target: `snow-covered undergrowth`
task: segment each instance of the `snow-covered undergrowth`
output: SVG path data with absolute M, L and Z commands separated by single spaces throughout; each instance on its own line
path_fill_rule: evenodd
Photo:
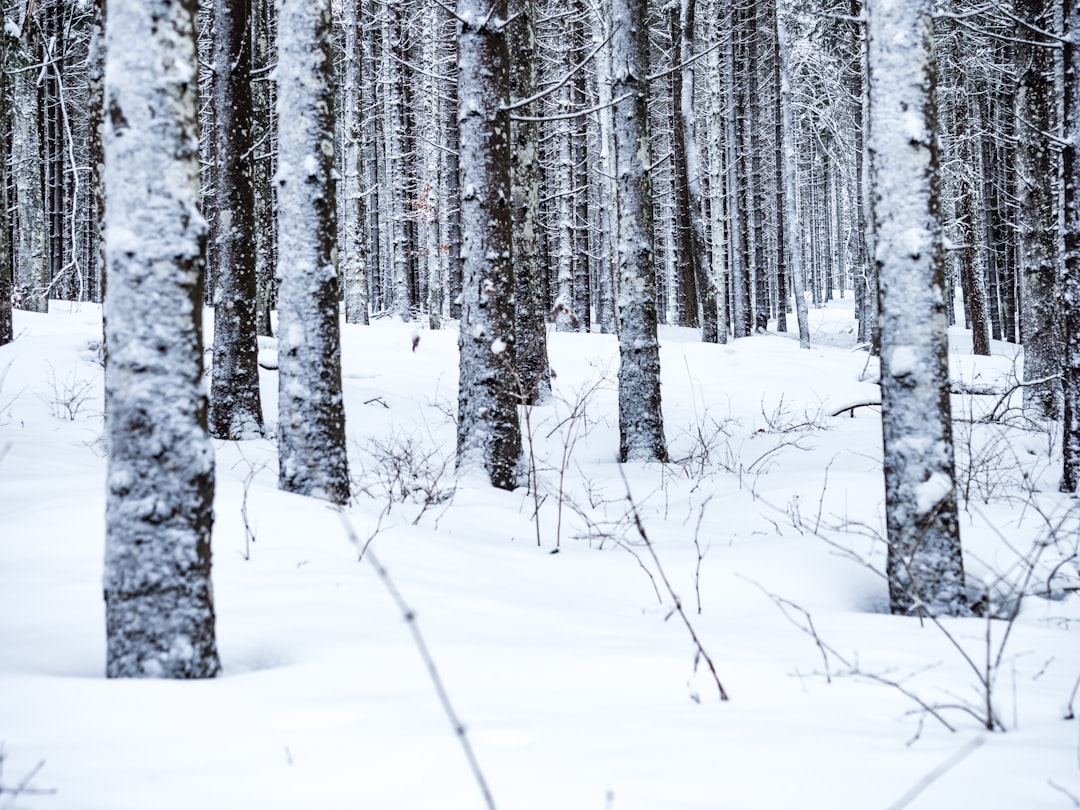
M 323 503 L 277 491 L 273 442 L 219 443 L 214 559 L 218 641 L 225 674 L 209 682 L 106 681 L 102 585 L 104 487 L 98 308 L 55 303 L 49 316 L 16 313 L 17 341 L 0 349 L 0 808 L 135 810 L 181 808 L 479 808 L 483 800 L 401 613 L 345 528 L 379 557 L 411 607 L 499 808 L 842 810 L 899 807 L 1069 808 L 1080 797 L 1079 728 L 1065 717 L 1080 665 L 1074 500 L 1056 493 L 1060 464 L 1053 430 L 1023 422 L 1001 396 L 1015 381 L 1016 359 L 1003 343 L 990 358 L 972 358 L 963 332 L 954 334 L 953 377 L 960 392 L 954 398 L 966 563 L 973 590 L 998 617 L 927 623 L 888 615 L 883 566 L 880 424 L 875 362 L 855 348 L 849 301 L 812 311 L 814 349 L 801 351 L 792 336 L 762 335 L 723 346 L 701 345 L 692 330 L 661 329 L 664 412 L 673 464 L 617 466 L 616 341 L 604 335 L 551 334 L 555 399 L 529 411 L 526 467 L 536 468 L 540 488 L 507 493 L 453 477 L 456 332 L 423 332 L 413 352 L 414 325 L 344 326 L 342 353 L 355 502 L 343 515 Z M 627 487 L 661 566 L 730 697 L 723 703 L 630 516 Z M 262 370 L 264 405 L 271 421 L 276 411 L 276 371 Z M 48 793 L 9 793 L 44 759 L 28 786 Z M 1005 732 L 985 731 L 988 679 L 993 719 Z

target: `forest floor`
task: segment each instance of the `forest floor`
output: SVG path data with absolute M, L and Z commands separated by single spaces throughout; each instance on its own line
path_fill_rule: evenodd
M 811 311 L 813 349 L 801 351 L 792 335 L 764 334 L 721 346 L 700 344 L 695 330 L 662 328 L 663 406 L 672 463 L 617 465 L 616 339 L 602 335 L 550 334 L 554 397 L 526 413 L 527 465 L 537 471 L 538 491 L 502 492 L 454 474 L 457 332 L 432 332 L 393 321 L 343 328 L 344 383 L 355 499 L 345 511 L 277 490 L 274 441 L 218 442 L 213 584 L 223 676 L 203 682 L 106 681 L 102 578 L 105 476 L 99 307 L 55 302 L 48 316 L 15 313 L 16 340 L 0 353 L 0 809 L 81 810 L 340 808 L 463 810 L 484 807 L 483 796 L 411 632 L 420 631 L 496 806 L 505 810 L 849 810 L 966 807 L 1036 810 L 1080 807 L 1080 724 L 1072 715 L 1080 671 L 1077 500 L 1058 493 L 1060 430 L 1025 421 L 1015 407 L 1016 351 L 998 342 L 991 357 L 975 358 L 963 329 L 952 334 L 958 479 L 967 575 L 986 616 L 930 622 L 888 615 L 885 585 L 880 420 L 875 361 L 856 347 L 849 298 Z M 382 563 L 416 621 L 410 626 L 372 562 Z M 276 413 L 276 371 L 262 370 L 265 411 Z

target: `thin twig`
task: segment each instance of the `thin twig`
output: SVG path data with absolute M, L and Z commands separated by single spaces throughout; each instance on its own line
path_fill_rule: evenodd
M 455 734 L 458 738 L 484 799 L 485 805 L 489 810 L 495 810 L 496 806 L 489 788 L 467 734 L 466 727 L 454 709 L 433 658 L 418 625 L 416 613 L 405 600 L 389 573 L 369 547 L 370 541 L 365 545 L 366 557 L 397 606 L 408 626 L 415 645 L 423 661 L 441 704 Z M 342 515 L 342 521 L 350 542 L 359 547 L 359 539 L 348 520 Z
M 626 499 L 630 505 L 631 514 L 638 532 L 650 554 L 666 590 L 674 602 L 674 609 L 679 615 L 687 629 L 696 647 L 698 655 L 705 661 L 716 684 L 721 701 L 728 701 L 729 697 L 720 680 L 713 661 L 704 648 L 693 626 L 684 610 L 680 599 L 672 587 L 664 571 L 658 556 L 647 534 L 633 499 L 623 468 L 620 464 L 618 469 L 627 493 Z

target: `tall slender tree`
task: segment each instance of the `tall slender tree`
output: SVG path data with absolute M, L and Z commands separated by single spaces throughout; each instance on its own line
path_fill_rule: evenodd
M 935 66 L 932 51 L 932 0 L 868 0 L 871 180 L 874 200 L 875 257 L 880 283 L 881 376 L 887 539 L 887 572 L 892 612 L 902 614 L 957 615 L 967 610 L 956 501 L 948 380 L 946 303 L 944 296 L 944 260 L 939 201 L 939 174 L 934 97 Z
M 209 678 L 219 671 L 210 578 L 214 459 L 206 422 L 206 399 L 203 392 L 201 319 L 206 225 L 198 210 L 197 93 L 192 78 L 196 71 L 195 0 L 109 0 L 105 86 L 108 113 L 105 131 L 106 247 L 110 284 L 105 306 L 109 353 L 105 376 L 108 459 L 104 588 L 106 615 L 108 677 Z
M 1062 491 L 1077 492 L 1080 487 L 1080 4 L 1075 0 L 1063 0 L 1063 15 L 1065 34 L 1063 39 L 1065 136 L 1062 151 L 1064 183 L 1064 276 L 1062 282 L 1062 304 L 1064 331 L 1064 378 L 1063 383 L 1064 419 Z
M 619 285 L 617 309 L 620 366 L 618 374 L 620 457 L 622 461 L 663 461 L 667 459 L 661 404 L 659 344 L 657 334 L 656 280 L 653 249 L 653 223 L 648 122 L 648 36 L 646 0 L 615 0 L 611 3 L 615 158 L 617 182 L 617 260 Z
M 1056 0 L 1016 0 L 1016 68 L 1018 80 L 1015 98 L 1018 142 L 1016 169 L 1017 173 L 1023 313 L 1021 335 L 1024 351 L 1024 408 L 1040 418 L 1059 419 L 1061 414 L 1061 391 L 1062 351 L 1059 309 L 1058 201 L 1057 194 L 1058 160 L 1052 140 L 1056 130 L 1058 97 L 1056 80 L 1054 23 Z
M 8 31 L 0 31 L 0 345 L 5 345 L 13 340 L 12 299 L 13 287 L 10 237 L 11 225 L 8 201 L 8 162 L 5 158 L 9 141 L 11 124 L 10 105 L 8 93 Z
M 278 220 L 279 402 L 279 488 L 344 505 L 350 495 L 342 391 L 338 294 L 333 85 L 334 68 L 330 44 L 332 24 L 330 0 L 277 0 L 278 38 L 278 120 L 290 122 L 278 132 L 279 166 L 277 177 Z
M 510 64 L 506 30 L 507 0 L 458 0 L 458 113 L 461 204 L 462 309 L 459 337 L 460 358 L 457 445 L 458 471 L 483 470 L 496 488 L 512 489 L 518 484 L 521 449 L 515 374 L 514 305 L 515 280 L 512 262 L 510 120 L 507 109 Z
M 251 53 L 250 28 L 250 0 L 214 0 L 213 87 L 216 204 L 218 217 L 213 295 L 214 315 L 214 336 L 211 390 L 210 429 L 214 438 L 235 440 L 261 437 L 263 424 L 257 360 L 256 286 L 254 198 L 252 179 L 253 128 L 250 85 Z
M 539 130 L 534 102 L 523 106 L 511 127 L 513 146 L 511 154 L 512 246 L 516 287 L 515 298 L 516 367 L 523 400 L 529 403 L 543 402 L 550 396 L 550 372 L 548 363 L 543 276 L 539 236 Z M 510 93 L 513 99 L 523 101 L 536 95 L 536 0 L 512 0 L 509 9 L 511 22 L 508 28 L 510 59 Z

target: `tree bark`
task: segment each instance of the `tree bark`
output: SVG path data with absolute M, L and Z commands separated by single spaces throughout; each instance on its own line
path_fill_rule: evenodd
M 887 542 L 887 573 L 892 613 L 901 614 L 960 615 L 967 611 L 957 512 L 949 400 L 944 265 L 939 202 L 939 180 L 932 47 L 932 0 L 869 0 L 868 9 L 871 174 L 876 263 L 880 282 L 881 376 Z
M 349 480 L 345 440 L 345 416 L 342 398 L 338 290 L 334 147 L 333 61 L 330 45 L 332 23 L 329 0 L 278 0 L 278 120 L 291 122 L 279 130 L 278 208 L 279 412 L 279 488 L 344 505 L 349 499 Z
M 539 127 L 536 121 L 526 119 L 536 118 L 536 103 L 520 108 L 521 119 L 511 123 L 512 148 L 511 153 L 512 246 L 516 287 L 516 362 L 521 397 L 524 402 L 534 404 L 546 401 L 550 396 L 550 371 L 548 361 L 545 319 L 546 312 L 542 285 L 544 268 L 541 262 L 539 235 Z M 536 9 L 534 0 L 513 0 L 508 8 L 512 22 L 508 29 L 510 61 L 510 94 L 512 99 L 531 98 L 536 92 Z
M 1046 33 L 1054 30 L 1054 0 L 1016 0 L 1016 63 L 1019 80 L 1015 98 L 1018 142 L 1016 166 L 1020 217 L 1019 225 L 1023 308 L 1021 338 L 1024 349 L 1024 379 L 1030 383 L 1023 388 L 1024 409 L 1039 418 L 1058 419 L 1061 414 L 1062 343 L 1058 302 L 1058 201 L 1055 187 L 1059 168 L 1051 142 L 1056 126 L 1057 102 L 1053 42 Z
M 254 196 L 250 158 L 253 150 L 250 80 L 250 0 L 214 0 L 213 84 L 216 198 L 218 218 L 215 283 L 213 292 L 214 338 L 211 383 L 210 432 L 215 438 L 232 440 L 260 438 L 263 426 L 257 358 L 256 289 Z
M 106 101 L 108 112 L 105 134 L 106 247 L 110 284 L 105 306 L 109 351 L 105 375 L 107 458 L 105 585 L 108 677 L 212 678 L 219 671 L 210 580 L 210 539 L 214 485 L 213 449 L 206 431 L 206 401 L 202 387 L 202 292 L 206 225 L 198 210 L 197 97 L 191 78 L 197 69 L 192 0 L 109 0 L 107 24 Z
M 458 105 L 463 289 L 459 344 L 460 354 L 457 444 L 457 467 L 460 472 L 483 470 L 493 486 L 511 490 L 518 485 L 521 447 L 515 374 L 514 305 L 515 284 L 512 260 L 510 121 L 507 110 L 510 62 L 505 25 L 507 17 L 507 0 L 458 0 Z
M 1062 492 L 1077 492 L 1080 485 L 1080 153 L 1080 25 L 1080 4 L 1075 0 L 1063 0 L 1063 17 L 1065 25 L 1063 51 L 1065 83 L 1064 90 L 1064 143 L 1062 152 L 1064 183 L 1064 276 L 1062 282 L 1062 302 L 1064 333 L 1064 370 L 1063 389 L 1064 419 Z
M 657 335 L 656 283 L 653 249 L 653 223 L 648 122 L 648 79 L 647 0 L 612 0 L 612 68 L 615 128 L 615 165 L 617 180 L 617 249 L 619 286 L 617 309 L 620 362 L 618 388 L 621 461 L 663 461 L 667 460 L 661 404 L 659 346 Z

